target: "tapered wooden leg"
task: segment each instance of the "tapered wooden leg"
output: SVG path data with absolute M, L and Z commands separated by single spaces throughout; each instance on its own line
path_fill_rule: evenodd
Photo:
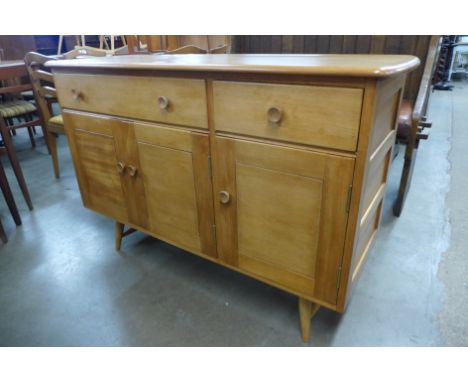
M 412 130 L 408 141 L 406 145 L 404 161 L 404 164 L 400 180 L 400 184 L 398 193 L 393 205 L 393 212 L 394 216 L 399 217 L 401 214 L 407 194 L 409 190 L 414 169 L 416 160 L 417 152 L 417 141 L 416 136 L 418 129 L 418 124 L 415 122 L 413 122 Z
M 35 148 L 36 146 L 36 145 L 33 133 L 32 127 L 28 126 L 30 127 L 27 127 L 28 133 L 30 140 L 32 148 Z
M 116 222 L 115 227 L 115 247 L 118 252 L 121 248 L 121 245 L 122 239 L 124 235 L 124 224 L 120 223 L 121 222 Z
M 8 240 L 1 221 L 0 219 L 0 239 L 3 243 L 7 243 Z
M 2 136 L 3 140 L 9 159 L 23 195 L 26 202 L 30 210 L 34 209 L 33 208 L 32 201 L 20 165 L 18 160 L 16 154 L 15 150 L 11 142 L 11 139 L 8 133 L 7 128 L 2 118 L 0 118 L 0 135 Z
M 42 132 L 46 143 L 47 151 L 48 149 L 48 154 L 51 155 L 50 142 L 48 128 L 41 115 L 40 119 L 41 121 L 41 126 Z M 48 105 L 50 105 L 49 103 Z M 50 109 L 51 111 L 51 108 Z
M 48 133 L 48 139 L 51 157 L 52 157 L 52 160 L 54 171 L 55 176 L 57 179 L 60 178 L 57 147 L 56 141 L 57 137 L 55 133 Z
M 301 329 L 302 338 L 305 343 L 308 343 L 310 339 L 310 326 L 312 317 L 316 314 L 320 307 L 320 305 L 314 303 L 299 297 L 299 313 Z
M 21 220 L 15 201 L 11 190 L 9 186 L 8 181 L 1 162 L 0 163 L 0 188 L 4 196 L 9 209 L 14 220 L 17 225 L 21 225 Z

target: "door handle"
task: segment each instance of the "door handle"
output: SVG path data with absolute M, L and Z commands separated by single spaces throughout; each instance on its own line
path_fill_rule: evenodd
M 135 166 L 131 165 L 127 166 L 126 165 L 127 173 L 132 177 L 134 177 L 135 176 L 137 172 L 137 168 Z
M 223 204 L 228 204 L 230 200 L 230 196 L 229 192 L 225 191 L 221 191 L 219 192 L 220 202 Z
M 117 164 L 117 170 L 119 174 L 123 174 L 123 171 L 124 173 L 126 167 L 124 163 L 121 161 L 120 160 Z

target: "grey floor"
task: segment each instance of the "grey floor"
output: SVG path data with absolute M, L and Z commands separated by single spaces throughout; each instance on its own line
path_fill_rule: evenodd
M 65 140 L 61 137 L 60 156 L 63 177 L 57 182 L 53 177 L 51 163 L 42 138 L 38 138 L 38 147 L 31 151 L 26 134 L 22 133 L 14 139 L 35 206 L 33 213 L 28 211 L 11 171 L 7 168 L 23 220 L 22 227 L 15 228 L 2 197 L 0 201 L 0 214 L 10 240 L 7 245 L 0 244 L 0 345 L 7 346 L 275 346 L 303 346 L 298 329 L 297 300 L 293 296 L 238 274 L 139 233 L 126 237 L 120 254 L 114 250 L 113 222 L 82 207 L 73 170 Z M 453 92 L 436 92 L 432 94 L 429 115 L 434 124 L 428 141 L 422 141 L 409 198 L 400 219 L 393 218 L 390 208 L 397 190 L 402 163 L 402 151 L 394 162 L 387 191 L 382 228 L 344 316 L 322 308 L 312 322 L 313 337 L 310 346 L 401 346 L 468 345 L 468 176 L 468 125 L 468 84 L 459 82 Z

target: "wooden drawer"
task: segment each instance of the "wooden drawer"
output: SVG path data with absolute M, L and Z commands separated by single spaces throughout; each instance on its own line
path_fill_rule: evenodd
M 214 122 L 216 130 L 285 141 L 307 144 L 351 151 L 356 149 L 360 121 L 363 93 L 363 89 L 316 86 L 250 83 L 219 81 L 215 81 L 213 85 L 214 107 Z
M 207 129 L 207 114 L 205 80 L 134 76 L 94 75 L 66 74 L 56 73 L 54 77 L 61 107 L 79 110 L 159 122 Z M 164 108 L 165 100 L 169 104 Z

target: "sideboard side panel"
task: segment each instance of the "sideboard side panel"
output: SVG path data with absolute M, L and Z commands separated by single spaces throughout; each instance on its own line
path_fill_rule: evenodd
M 405 79 L 405 75 L 401 75 L 382 80 L 369 80 L 365 90 L 357 159 L 353 187 L 350 216 L 342 266 L 342 271 L 337 306 L 337 311 L 344 311 L 348 298 L 357 280 L 363 265 L 375 241 L 380 222 L 388 174 L 392 158 L 392 153 L 395 142 L 397 118 L 401 101 Z

